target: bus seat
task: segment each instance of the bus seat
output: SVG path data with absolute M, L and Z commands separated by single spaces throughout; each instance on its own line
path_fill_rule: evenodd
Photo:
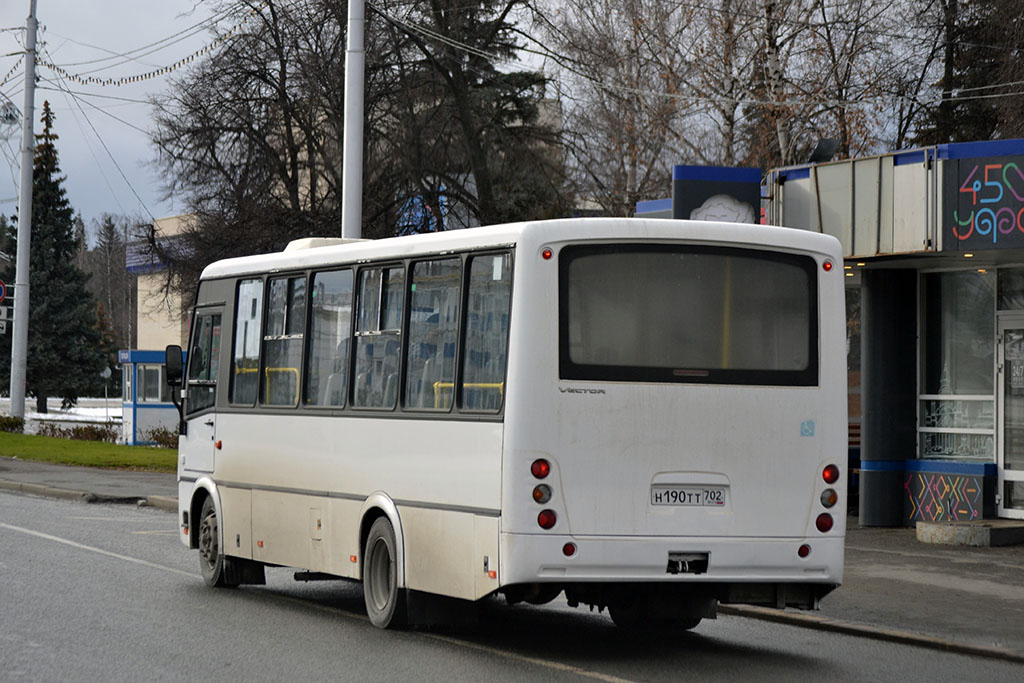
M 368 377 L 366 372 L 357 373 L 355 384 L 354 399 L 357 405 L 367 405 L 367 390 L 368 388 L 367 383 Z
M 345 375 L 341 373 L 333 373 L 328 376 L 320 405 L 341 406 L 345 404 Z

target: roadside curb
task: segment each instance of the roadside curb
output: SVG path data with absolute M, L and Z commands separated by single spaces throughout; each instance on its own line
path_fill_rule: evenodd
M 993 646 L 978 645 L 954 641 L 942 638 L 893 629 L 805 614 L 785 612 L 763 607 L 737 605 L 719 605 L 718 610 L 719 614 L 744 617 L 786 624 L 799 627 L 851 635 L 883 641 L 912 645 L 937 650 L 1002 660 L 1017 663 L 1024 663 L 1024 653 Z
M 0 479 L 0 489 L 46 497 L 92 503 L 127 504 L 152 507 L 167 511 L 177 512 L 177 499 L 165 496 L 130 496 L 126 497 L 106 496 L 80 490 L 66 489 L 39 484 L 13 481 Z
M 167 511 L 174 512 L 178 512 L 178 499 L 176 498 L 164 496 L 149 496 L 145 498 L 146 505 Z

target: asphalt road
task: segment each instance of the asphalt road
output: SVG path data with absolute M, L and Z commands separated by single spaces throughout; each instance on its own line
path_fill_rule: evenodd
M 177 543 L 173 513 L 129 506 L 105 506 L 38 498 L 0 491 L 0 681 L 194 680 L 491 681 L 544 680 L 663 681 L 839 681 L 1024 680 L 1024 666 L 742 618 L 726 616 L 702 623 L 695 631 L 634 638 L 615 628 L 606 615 L 568 608 L 564 603 L 540 608 L 509 609 L 495 604 L 481 625 L 382 633 L 366 621 L 359 585 L 337 582 L 298 585 L 284 568 L 268 571 L 268 586 L 226 590 L 207 589 L 199 576 L 197 556 Z

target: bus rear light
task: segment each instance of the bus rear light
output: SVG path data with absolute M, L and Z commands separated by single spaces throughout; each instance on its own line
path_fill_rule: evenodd
M 572 557 L 576 554 L 577 548 L 574 543 L 569 542 L 563 545 L 562 551 L 564 556 L 568 557 Z
M 823 269 L 825 272 L 829 272 L 833 269 L 834 265 L 832 261 L 830 260 L 825 260 L 822 264 Z
M 830 464 L 825 467 L 822 473 L 823 480 L 828 484 L 835 484 L 839 479 L 840 474 L 839 469 L 836 465 Z
M 838 502 L 838 493 L 833 489 L 830 488 L 823 491 L 820 498 L 820 501 L 823 507 L 827 508 L 831 508 Z
M 533 497 L 534 501 L 540 504 L 546 503 L 551 499 L 552 493 L 551 489 L 548 485 L 540 484 L 533 489 Z
M 557 520 L 556 514 L 553 510 L 545 509 L 540 512 L 537 519 L 540 527 L 544 529 L 551 529 L 555 524 Z
M 553 252 L 551 248 L 544 248 L 541 253 L 543 260 L 549 260 L 553 257 Z
M 550 463 L 544 459 L 536 459 L 531 465 L 531 472 L 533 476 L 539 479 L 546 478 L 550 472 Z
M 828 513 L 821 513 L 816 519 L 816 527 L 819 532 L 826 533 L 833 528 L 834 522 L 832 515 Z
M 802 544 L 798 549 L 798 553 L 797 553 L 800 558 L 806 558 L 810 555 L 811 551 L 811 547 L 807 544 Z

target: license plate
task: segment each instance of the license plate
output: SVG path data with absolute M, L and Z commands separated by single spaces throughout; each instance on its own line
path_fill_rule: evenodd
M 726 492 L 724 488 L 714 487 L 702 487 L 660 485 L 651 487 L 651 505 L 699 506 L 706 506 L 721 507 L 726 505 Z

